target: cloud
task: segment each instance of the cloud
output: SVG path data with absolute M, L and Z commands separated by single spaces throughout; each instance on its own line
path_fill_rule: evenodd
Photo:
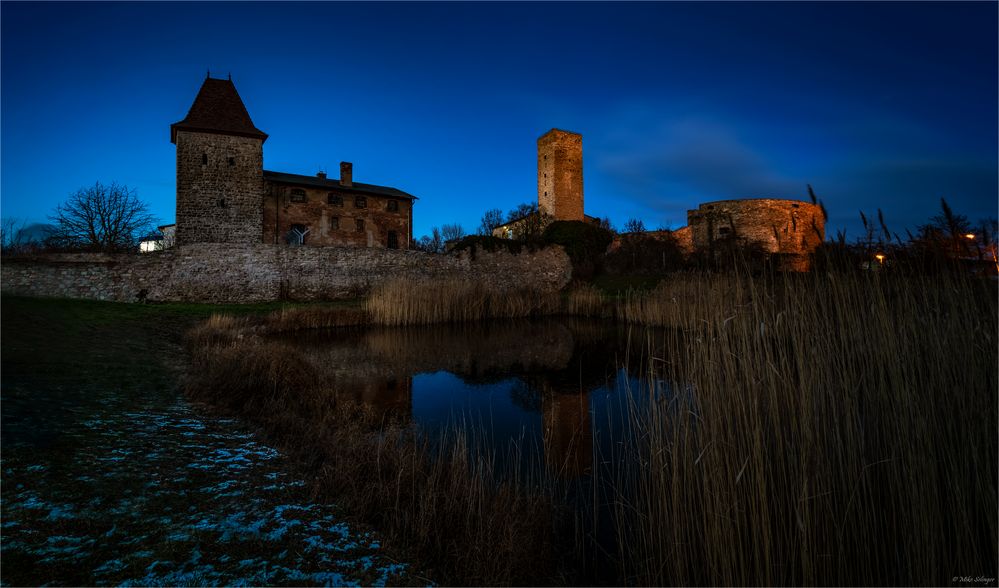
M 651 124 L 641 121 L 640 115 L 614 125 L 605 135 L 598 134 L 590 143 L 597 170 L 618 193 L 614 197 L 633 200 L 638 204 L 658 212 L 674 213 L 678 208 L 691 208 L 698 203 L 718 199 L 757 197 L 796 197 L 804 191 L 804 182 L 785 177 L 776 171 L 757 150 L 743 142 L 732 129 L 716 122 L 698 117 L 687 117 Z

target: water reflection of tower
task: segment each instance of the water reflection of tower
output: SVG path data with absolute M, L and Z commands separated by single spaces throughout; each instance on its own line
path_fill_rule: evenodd
M 545 381 L 542 385 L 542 420 L 545 460 L 549 468 L 568 478 L 581 476 L 590 472 L 592 465 L 592 430 L 590 410 L 590 395 L 588 391 L 578 389 L 570 393 L 559 391 Z

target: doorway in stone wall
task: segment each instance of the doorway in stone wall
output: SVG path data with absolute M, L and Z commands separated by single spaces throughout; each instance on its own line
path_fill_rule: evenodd
M 398 244 L 398 239 L 397 232 L 393 231 L 388 231 L 387 236 L 387 247 L 390 249 L 398 249 L 399 245 Z

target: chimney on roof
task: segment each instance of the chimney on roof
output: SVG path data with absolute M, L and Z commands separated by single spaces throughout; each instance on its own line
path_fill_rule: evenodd
M 320 179 L 325 180 L 327 177 L 327 175 L 325 171 L 320 171 L 315 175 Z
M 348 162 L 340 162 L 340 184 L 343 186 L 348 187 L 352 186 L 352 163 Z

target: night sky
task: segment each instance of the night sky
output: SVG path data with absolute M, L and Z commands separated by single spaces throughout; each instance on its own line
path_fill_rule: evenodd
M 900 233 L 937 213 L 941 196 L 973 221 L 997 215 L 997 50 L 997 3 L 473 3 L 263 4 L 2 3 L 2 194 L 0 215 L 39 222 L 72 191 L 99 180 L 133 186 L 164 223 L 174 221 L 175 156 L 168 125 L 184 118 L 206 74 L 232 78 L 256 126 L 271 136 L 264 145 L 265 169 L 310 175 L 322 169 L 336 177 L 340 160 L 353 161 L 355 181 L 398 187 L 417 196 L 414 234 L 428 233 L 431 226 L 457 221 L 473 232 L 484 210 L 536 201 L 536 138 L 554 126 L 583 134 L 586 213 L 611 219 L 618 228 L 634 216 L 650 228 L 683 226 L 687 209 L 709 200 L 750 197 L 807 198 L 806 184 L 812 184 L 830 212 L 827 235 L 841 228 L 859 236 L 859 210 L 883 209 L 890 228 Z

